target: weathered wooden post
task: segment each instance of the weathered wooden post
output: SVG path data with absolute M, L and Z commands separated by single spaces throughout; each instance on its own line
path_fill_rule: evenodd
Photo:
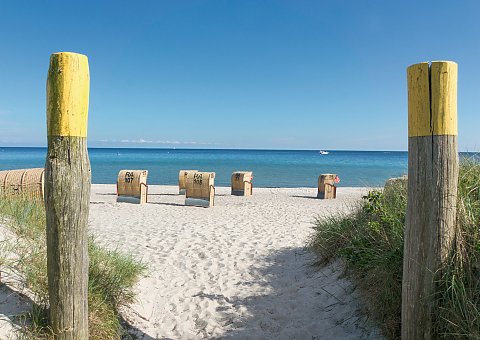
M 457 129 L 457 64 L 449 61 L 414 64 L 407 69 L 408 83 L 408 129 L 409 133 L 408 158 L 408 201 L 405 234 L 402 299 L 402 339 L 430 339 L 436 334 L 432 334 L 432 315 L 435 305 L 436 280 L 450 253 L 455 228 L 458 170 Z
M 51 55 L 47 83 L 47 116 L 48 150 L 45 169 L 45 199 L 47 230 L 47 247 L 48 287 L 50 303 L 50 314 L 52 326 L 56 339 L 88 339 L 88 298 L 87 294 L 88 282 L 87 228 L 88 220 L 91 172 L 87 148 L 87 128 L 89 93 L 89 70 L 87 57 L 81 54 L 69 53 L 56 53 Z

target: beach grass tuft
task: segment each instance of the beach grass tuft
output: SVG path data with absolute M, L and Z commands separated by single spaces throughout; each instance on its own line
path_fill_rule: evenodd
M 401 302 L 403 255 L 403 239 L 407 200 L 407 188 L 406 181 L 398 180 L 381 190 L 371 190 L 351 213 L 324 218 L 317 219 L 314 226 L 315 232 L 308 245 L 317 253 L 317 265 L 323 265 L 337 258 L 343 259 L 347 267 L 347 272 L 359 286 L 363 294 L 367 312 L 375 319 L 387 338 L 395 339 L 400 337 L 401 315 Z M 435 337 L 449 339 L 480 338 L 480 164 L 473 160 L 462 160 L 459 177 L 456 230 L 453 253 L 437 282 L 438 292 L 433 324 Z
M 21 339 L 50 339 L 53 335 L 49 326 L 48 311 L 48 291 L 46 243 L 45 210 L 42 201 L 35 200 L 19 196 L 0 197 L 0 221 L 15 236 L 9 240 L 10 246 L 4 246 L 0 248 L 0 256 L 3 269 L 7 269 L 21 278 L 22 282 L 31 294 L 33 302 L 32 310 L 21 318 Z M 89 258 L 89 283 L 88 287 L 89 319 L 89 330 L 91 339 L 118 339 L 126 334 L 120 322 L 119 308 L 134 301 L 133 286 L 146 270 L 146 266 L 129 255 L 115 250 L 108 250 L 99 246 L 93 238 L 89 238 L 88 248 Z

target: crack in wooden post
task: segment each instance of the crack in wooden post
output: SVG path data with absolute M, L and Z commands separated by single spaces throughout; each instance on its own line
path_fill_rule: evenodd
M 432 333 L 432 324 L 435 305 L 436 282 L 450 253 L 455 229 L 456 208 L 458 177 L 457 117 L 457 64 L 449 61 L 414 64 L 407 69 L 408 87 L 408 129 L 409 133 L 408 162 L 408 199 L 405 231 L 402 294 L 402 339 L 430 339 L 436 335 Z

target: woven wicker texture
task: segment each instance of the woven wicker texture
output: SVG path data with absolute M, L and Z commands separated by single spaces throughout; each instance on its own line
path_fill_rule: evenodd
M 147 184 L 148 170 L 121 170 L 118 175 L 117 182 L 117 196 L 127 196 L 140 198 L 142 202 L 146 202 L 147 188 Z
M 214 193 L 214 184 L 215 172 L 188 172 L 186 180 L 186 198 L 197 198 L 202 199 L 209 200 L 213 199 Z
M 243 191 L 245 196 L 246 195 L 251 195 L 252 191 L 252 186 L 253 172 L 249 171 L 237 171 L 232 173 L 231 180 L 231 186 L 232 192 L 235 191 Z
M 44 198 L 44 168 L 33 168 L 31 169 L 22 169 L 16 170 L 0 171 L 0 192 L 7 195 L 16 194 L 21 194 L 31 198 Z
M 198 170 L 180 170 L 179 173 L 179 190 L 186 189 L 186 182 L 187 174 L 191 172 L 198 172 Z

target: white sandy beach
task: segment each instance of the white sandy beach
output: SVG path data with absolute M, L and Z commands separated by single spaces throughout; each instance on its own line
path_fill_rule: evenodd
M 214 208 L 184 207 L 184 197 L 177 195 L 177 186 L 149 186 L 149 204 L 141 205 L 116 202 L 115 185 L 92 185 L 90 231 L 101 245 L 131 253 L 148 265 L 148 273 L 137 285 L 137 302 L 123 309 L 122 314 L 138 339 L 181 339 L 222 338 L 245 339 L 368 339 L 380 338 L 378 331 L 371 326 L 360 312 L 361 300 L 355 286 L 343 277 L 341 265 L 337 263 L 320 270 L 311 266 L 313 255 L 303 248 L 312 232 L 312 223 L 317 216 L 324 216 L 347 210 L 366 192 L 367 188 L 339 188 L 337 200 L 315 200 L 316 188 L 278 189 L 255 189 L 252 197 L 231 197 L 229 188 L 218 188 Z M 8 302 L 0 300 L 0 306 Z

